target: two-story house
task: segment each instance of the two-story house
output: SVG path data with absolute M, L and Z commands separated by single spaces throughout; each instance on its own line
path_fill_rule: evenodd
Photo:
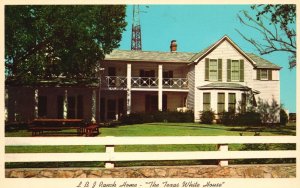
M 195 121 L 199 120 L 200 111 L 212 110 L 218 113 L 232 109 L 236 110 L 239 100 L 245 107 L 247 93 L 251 93 L 255 101 L 259 97 L 264 100 L 271 100 L 273 97 L 278 103 L 280 100 L 280 88 L 279 75 L 280 67 L 251 53 L 246 53 L 241 49 L 228 37 L 225 36 L 204 50 L 198 53 L 190 53 L 176 52 L 177 44 L 172 40 L 170 47 L 170 52 L 125 51 L 117 50 L 106 56 L 105 61 L 101 63 L 105 70 L 102 88 L 101 97 L 102 104 L 100 113 L 103 118 L 114 118 L 115 114 L 120 114 L 135 112 L 149 112 L 159 110 L 167 110 L 188 109 L 194 111 Z
M 44 116 L 51 118 L 80 118 L 104 121 L 118 119 L 121 115 L 137 112 L 151 112 L 159 110 L 190 110 L 194 112 L 195 121 L 199 120 L 200 112 L 211 109 L 217 113 L 230 110 L 236 110 L 239 102 L 245 107 L 246 103 L 246 97 L 252 97 L 254 101 L 260 98 L 266 100 L 274 99 L 280 103 L 280 79 L 279 75 L 280 67 L 260 57 L 250 53 L 246 53 L 241 49 L 228 37 L 224 36 L 219 40 L 200 52 L 194 53 L 177 52 L 177 46 L 176 41 L 171 41 L 170 52 L 138 51 L 115 50 L 99 63 L 103 70 L 100 77 L 101 83 L 100 87 L 71 85 L 62 84 L 58 87 L 48 86 L 43 86 L 29 89 L 24 87 L 30 100 L 25 100 L 20 87 L 6 87 L 11 91 L 7 98 L 7 104 L 14 107 L 8 108 L 8 119 L 13 120 L 16 114 L 29 118 Z M 23 111 L 18 108 L 29 108 Z M 22 100 L 25 105 L 21 106 Z

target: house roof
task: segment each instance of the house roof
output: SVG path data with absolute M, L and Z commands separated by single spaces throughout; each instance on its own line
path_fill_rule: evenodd
M 219 40 L 201 51 L 197 53 L 185 52 L 169 52 L 147 51 L 142 51 L 120 50 L 113 50 L 110 54 L 106 55 L 105 60 L 126 61 L 133 61 L 156 62 L 162 62 L 181 63 L 186 64 L 197 63 L 204 58 L 224 41 L 227 41 L 256 68 L 263 68 L 278 69 L 282 68 L 252 53 L 246 53 L 237 46 L 229 37 L 226 35 Z
M 211 45 L 202 51 L 196 54 L 191 60 L 192 61 L 196 63 L 197 63 L 204 58 L 215 49 L 222 43 L 225 41 L 229 42 L 235 49 L 251 63 L 255 66 L 256 63 L 250 58 L 247 55 L 244 51 L 227 36 L 226 35 L 224 36 L 216 42 Z
M 281 67 L 277 66 L 278 65 L 272 63 L 267 60 L 264 59 L 259 56 L 256 55 L 252 53 L 246 53 L 255 63 L 256 61 L 256 68 L 268 68 L 277 69 L 281 69 Z
M 148 51 L 139 51 L 119 50 L 114 50 L 108 55 L 106 55 L 105 60 L 114 60 L 131 61 L 135 61 L 164 62 L 185 63 L 190 63 L 190 58 L 195 55 L 195 53 L 185 52 L 168 52 Z
M 201 90 L 206 89 L 249 89 L 248 87 L 237 83 L 227 83 L 220 82 L 216 83 L 210 83 L 202 86 L 196 87 Z
M 217 82 L 215 83 L 210 83 L 202 86 L 198 86 L 197 89 L 202 90 L 216 89 L 233 90 L 242 90 L 247 91 L 251 90 L 255 93 L 260 93 L 259 91 L 255 90 L 252 89 L 247 86 L 242 85 L 237 83 L 227 83 L 221 82 Z

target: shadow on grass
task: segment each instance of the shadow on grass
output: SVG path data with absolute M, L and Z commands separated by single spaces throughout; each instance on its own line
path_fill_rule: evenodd
M 177 125 L 172 125 L 173 123 L 171 124 L 165 124 L 162 126 L 169 126 L 167 127 L 171 126 L 175 127 L 190 128 L 205 129 L 212 129 L 221 130 L 228 131 L 230 127 L 217 127 L 213 124 L 209 125 L 205 125 L 201 124 L 197 125 L 181 125 L 183 126 Z M 153 125 L 160 126 L 163 124 L 158 124 L 152 123 L 149 125 Z M 219 124 L 218 126 L 220 126 Z
M 296 133 L 292 131 L 295 131 L 295 128 L 296 127 L 287 129 L 283 128 L 284 129 L 279 128 L 259 127 L 246 127 L 242 128 L 238 127 L 240 128 L 232 128 L 227 131 L 244 132 L 267 132 L 280 135 L 294 135 L 292 136 L 296 135 Z

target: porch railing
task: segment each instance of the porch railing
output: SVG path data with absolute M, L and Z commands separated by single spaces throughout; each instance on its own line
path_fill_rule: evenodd
M 188 79 L 186 78 L 164 78 L 163 81 L 163 88 L 181 89 L 187 89 L 188 87 Z
M 132 77 L 131 80 L 131 87 L 136 88 L 157 88 L 158 86 L 158 78 L 156 77 Z
M 127 86 L 127 77 L 121 76 L 107 76 L 103 77 L 101 81 L 102 83 L 102 87 L 109 88 L 126 88 Z
M 159 81 L 158 77 L 131 77 L 131 87 L 134 88 L 158 88 Z M 126 88 L 127 86 L 127 77 L 125 76 L 104 76 L 101 81 L 102 83 L 102 87 L 105 88 Z M 162 82 L 163 88 L 178 89 L 188 89 L 188 79 L 186 78 L 164 78 Z
M 31 137 L 27 138 L 21 137 L 17 137 L 5 138 L 5 146 L 57 146 L 62 145 L 66 146 L 83 145 L 103 145 L 107 148 L 105 152 L 87 153 L 5 153 L 5 162 L 41 162 L 94 161 L 105 161 L 105 168 L 113 168 L 116 161 L 136 161 L 159 160 L 208 160 L 206 159 L 219 160 L 219 166 L 227 166 L 230 159 L 256 159 L 279 158 L 295 158 L 297 161 L 297 154 L 296 150 L 288 150 L 272 151 L 268 150 L 256 151 L 228 151 L 228 144 L 248 144 L 291 143 L 297 143 L 297 137 L 293 136 L 174 136 L 152 137 L 115 137 L 110 136 L 106 137 L 38 137 Z M 199 145 L 204 144 L 216 144 L 218 147 L 218 151 L 184 151 L 162 152 L 115 152 L 115 146 L 122 145 L 173 145 L 176 144 L 195 144 Z

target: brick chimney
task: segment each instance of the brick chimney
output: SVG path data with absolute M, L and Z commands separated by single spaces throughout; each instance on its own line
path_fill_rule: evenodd
M 173 52 L 177 52 L 177 45 L 176 40 L 172 40 L 170 46 L 170 51 Z

